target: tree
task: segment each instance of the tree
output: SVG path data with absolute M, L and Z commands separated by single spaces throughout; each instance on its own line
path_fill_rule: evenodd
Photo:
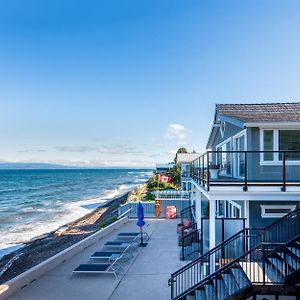
M 177 153 L 188 153 L 187 149 L 184 147 L 182 147 L 178 149 Z
M 176 186 L 179 186 L 180 184 L 180 169 L 179 165 L 175 165 L 170 171 L 169 173 L 171 178 L 171 182 Z

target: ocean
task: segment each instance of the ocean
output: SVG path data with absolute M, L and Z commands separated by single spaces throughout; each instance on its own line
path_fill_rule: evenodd
M 23 243 L 27 242 L 33 238 L 51 231 L 55 230 L 62 225 L 72 221 L 86 214 L 115 197 L 119 196 L 135 188 L 137 185 L 145 183 L 151 175 L 152 171 L 148 169 L 66 169 L 62 170 L 0 170 L 0 257 L 22 246 Z

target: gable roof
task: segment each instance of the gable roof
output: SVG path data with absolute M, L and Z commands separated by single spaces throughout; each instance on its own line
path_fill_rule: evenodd
M 196 153 L 177 153 L 176 156 L 175 160 L 177 164 L 190 163 L 199 157 L 202 154 Z
M 232 118 L 245 123 L 250 123 L 273 122 L 300 122 L 300 102 L 293 102 L 289 103 L 272 103 L 250 104 L 216 104 L 216 112 L 221 119 L 222 116 Z

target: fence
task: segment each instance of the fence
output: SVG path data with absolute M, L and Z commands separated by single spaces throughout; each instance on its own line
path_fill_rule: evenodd
M 161 206 L 161 218 L 165 218 L 166 216 L 166 210 L 167 206 L 176 206 L 177 210 L 177 217 L 180 217 L 180 211 L 190 206 L 190 202 L 187 198 L 187 200 L 169 199 L 162 199 L 160 200 Z M 138 202 L 128 202 L 118 208 L 118 216 L 120 217 L 126 215 L 130 218 L 136 218 L 137 216 L 137 210 Z M 152 218 L 156 217 L 155 212 L 155 202 L 150 201 L 152 202 L 141 202 L 143 206 L 144 210 L 144 217 L 147 218 Z

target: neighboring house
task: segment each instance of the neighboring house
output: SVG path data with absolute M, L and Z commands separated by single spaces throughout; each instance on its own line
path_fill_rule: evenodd
M 171 170 L 175 165 L 174 163 L 167 163 L 165 164 L 156 164 L 156 173 L 165 173 Z
M 189 191 L 191 190 L 191 186 L 190 171 L 191 162 L 200 157 L 200 154 L 198 153 L 177 153 L 175 159 L 175 163 L 180 166 L 181 176 L 181 189 L 184 191 Z
M 300 195 L 300 102 L 297 103 L 243 104 L 222 104 L 216 105 L 214 120 L 207 144 L 207 152 L 194 160 L 191 165 L 191 184 L 194 191 L 191 202 L 195 204 L 198 227 L 201 230 L 203 211 L 208 211 L 209 205 L 209 239 L 207 239 L 207 245 L 210 249 L 220 242 L 215 220 L 222 217 L 239 219 L 244 218 L 245 222 L 238 222 L 234 225 L 226 227 L 228 237 L 242 228 L 241 226 L 261 228 L 273 222 L 278 218 L 299 207 Z

